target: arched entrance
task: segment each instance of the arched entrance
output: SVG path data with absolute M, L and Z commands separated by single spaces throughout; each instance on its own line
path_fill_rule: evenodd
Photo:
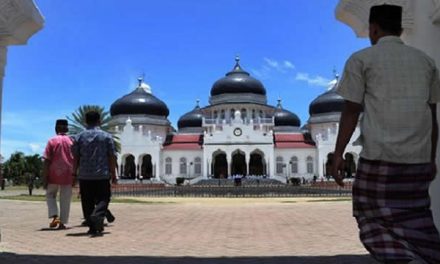
M 350 178 L 352 178 L 356 170 L 356 166 L 355 161 L 353 154 L 349 153 L 346 153 L 344 156 L 345 161 L 344 166 L 344 171 L 345 177 Z
M 142 157 L 141 175 L 143 178 L 144 179 L 149 179 L 153 177 L 153 170 L 152 159 L 151 155 L 147 154 Z
M 135 157 L 134 156 L 130 154 L 125 158 L 124 169 L 124 173 L 123 175 L 125 179 L 135 179 L 136 173 Z
M 250 155 L 249 174 L 250 175 L 255 175 L 259 176 L 261 175 L 265 175 L 265 166 L 263 156 L 262 154 L 255 152 Z
M 228 174 L 228 166 L 227 162 L 226 155 L 225 153 L 220 153 L 216 155 L 215 156 L 213 160 L 214 161 L 212 165 L 213 167 L 214 178 L 227 178 Z
M 231 174 L 232 175 L 247 175 L 247 170 L 246 165 L 245 154 L 239 150 L 232 155 Z

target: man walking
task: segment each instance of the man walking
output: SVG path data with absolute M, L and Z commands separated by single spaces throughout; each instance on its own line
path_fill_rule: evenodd
M 405 45 L 400 38 L 402 31 L 401 23 L 402 7 L 392 5 L 372 6 L 370 11 L 369 24 L 369 36 L 373 46 L 355 53 L 347 61 L 342 79 L 337 91 L 346 101 L 341 117 L 338 136 L 333 161 L 332 174 L 338 184 L 343 185 L 342 177 L 338 172 L 343 169 L 343 154 L 357 124 L 362 109 L 361 134 L 358 140 L 363 146 L 353 188 L 353 214 L 357 221 L 360 231 L 360 239 L 372 256 L 382 263 L 440 263 L 440 241 L 439 234 L 434 224 L 430 207 L 429 186 L 435 175 L 435 155 L 437 146 L 438 128 L 436 116 L 436 104 L 440 99 L 440 83 L 437 69 L 433 60 L 421 51 Z
M 74 157 L 74 170 L 78 172 L 78 176 L 81 193 L 81 201 L 85 220 L 89 227 L 88 234 L 94 235 L 101 234 L 103 230 L 103 222 L 107 211 L 111 193 L 110 186 L 110 180 L 116 180 L 116 164 L 114 143 L 111 134 L 101 130 L 100 127 L 101 117 L 99 113 L 95 111 L 88 111 L 85 116 L 87 129 L 81 132 L 75 137 L 75 141 L 72 149 Z
M 46 188 L 46 197 L 49 216 L 52 220 L 48 227 L 54 228 L 58 226 L 58 229 L 66 229 L 66 224 L 68 223 L 72 191 L 72 187 L 74 183 L 73 174 L 73 157 L 71 152 L 72 140 L 66 133 L 68 132 L 68 121 L 64 119 L 60 119 L 56 121 L 55 130 L 57 134 L 48 141 L 43 157 L 44 158 L 43 171 L 43 175 Z M 57 196 L 58 191 L 60 191 L 60 213 L 58 215 Z

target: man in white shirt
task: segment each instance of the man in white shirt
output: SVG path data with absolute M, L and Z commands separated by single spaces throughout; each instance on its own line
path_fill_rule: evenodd
M 433 221 L 430 209 L 429 186 L 436 174 L 435 163 L 438 129 L 436 117 L 436 104 L 440 99 L 440 87 L 439 74 L 434 61 L 421 51 L 405 45 L 400 38 L 402 31 L 401 23 L 402 7 L 393 5 L 372 6 L 370 13 L 369 37 L 373 46 L 354 53 L 347 61 L 342 79 L 336 91 L 345 99 L 345 108 L 341 115 L 339 130 L 333 161 L 332 174 L 338 184 L 343 186 L 343 179 L 339 172 L 343 167 L 343 154 L 357 124 L 362 109 L 363 113 L 360 123 L 361 135 L 357 141 L 363 146 L 353 188 L 353 214 L 358 223 L 361 241 L 374 258 L 383 263 L 440 263 L 440 238 Z

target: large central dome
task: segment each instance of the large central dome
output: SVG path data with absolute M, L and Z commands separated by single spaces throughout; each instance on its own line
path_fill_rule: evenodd
M 153 95 L 151 94 L 151 90 L 148 85 L 139 80 L 139 86 L 132 92 L 115 101 L 111 106 L 110 110 L 111 116 L 122 115 L 145 115 L 162 116 L 167 117 L 169 114 L 169 110 L 165 103 Z
M 228 72 L 226 76 L 216 81 L 213 85 L 211 91 L 211 96 L 214 96 L 224 94 L 251 93 L 252 94 L 266 95 L 266 91 L 262 83 L 258 80 L 250 76 L 248 72 L 244 71 L 239 64 L 239 57 L 236 58 L 236 63 L 232 71 Z

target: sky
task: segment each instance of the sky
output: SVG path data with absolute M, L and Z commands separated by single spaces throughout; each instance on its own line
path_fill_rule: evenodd
M 160 0 L 86 0 L 34 0 L 45 18 L 44 28 L 32 37 L 26 45 L 9 47 L 3 87 L 1 153 L 7 160 L 13 152 L 20 151 L 26 154 L 42 154 L 47 141 L 54 133 L 55 119 L 69 117 L 80 105 L 91 104 L 103 106 L 108 110 L 113 102 L 136 88 L 138 77 L 145 75 L 145 82 L 151 86 L 153 94 L 166 103 L 170 111 L 169 119 L 175 128 L 179 117 L 193 109 L 198 98 L 202 107 L 208 105 L 211 86 L 233 68 L 235 56 L 239 54 L 241 67 L 262 82 L 266 89 L 268 105 L 276 105 L 279 97 L 284 108 L 298 115 L 302 125 L 307 122 L 309 105 L 315 98 L 326 91 L 328 84 L 334 77 L 334 71 L 341 74 L 346 60 L 353 52 L 369 46 L 368 39 L 359 39 L 348 26 L 336 20 L 334 13 L 338 0 Z

